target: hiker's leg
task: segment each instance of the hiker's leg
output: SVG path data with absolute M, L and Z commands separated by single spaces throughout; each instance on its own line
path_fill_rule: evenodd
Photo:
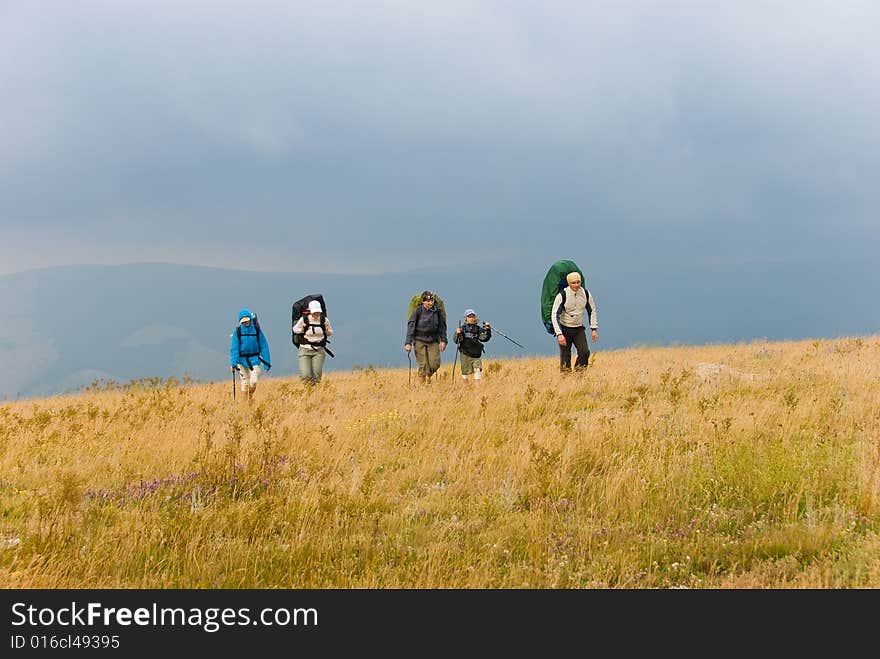
M 577 357 L 575 363 L 575 369 L 582 369 L 587 367 L 590 353 L 586 337 L 585 327 L 576 328 L 573 338 L 573 342 L 577 352 Z
M 424 379 L 428 376 L 428 365 L 427 344 L 419 340 L 415 340 L 413 346 L 418 366 L 418 373 L 420 377 Z
M 311 357 L 312 349 L 308 346 L 303 345 L 299 347 L 298 354 L 298 365 L 301 378 L 306 381 L 311 381 L 313 376 L 312 371 L 312 362 Z
M 314 382 L 316 383 L 320 381 L 322 376 L 323 366 L 326 356 L 326 350 L 321 346 L 316 352 L 312 359 L 312 377 Z
M 478 384 L 481 378 L 483 367 L 482 363 L 481 358 L 475 358 L 472 363 L 473 372 L 474 376 L 473 378 L 475 384 Z
M 471 375 L 474 371 L 474 359 L 463 353 L 459 353 L 461 366 L 461 374 L 463 379 L 467 380 L 469 375 Z
M 427 373 L 429 377 L 439 370 L 441 360 L 440 355 L 439 342 L 432 342 L 427 344 L 426 343 L 427 353 L 427 360 L 428 364 Z
M 560 346 L 560 368 L 564 371 L 571 371 L 571 358 L 572 336 L 571 328 L 569 328 L 562 326 L 562 332 L 566 342 L 566 346 Z
M 249 370 L 241 365 L 237 365 L 237 369 L 239 373 L 240 386 L 241 390 L 244 394 L 247 394 L 249 389 Z
M 258 380 L 258 376 L 260 371 L 260 366 L 258 365 L 251 368 L 250 387 L 250 393 L 252 396 L 256 389 Z

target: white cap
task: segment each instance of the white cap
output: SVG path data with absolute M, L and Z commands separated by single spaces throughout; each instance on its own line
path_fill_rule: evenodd
M 322 312 L 322 308 L 320 302 L 316 300 L 309 301 L 308 308 L 309 312 L 313 314 Z

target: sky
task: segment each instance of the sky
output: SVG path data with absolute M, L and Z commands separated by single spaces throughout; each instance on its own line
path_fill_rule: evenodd
M 187 0 L 92 1 L 0 0 L 0 274 L 58 265 L 163 262 L 269 271 L 377 273 L 432 267 L 527 268 L 573 258 L 586 270 L 661 269 L 681 265 L 807 262 L 826 258 L 871 259 L 880 225 L 880 38 L 880 3 L 868 0 L 693 2 L 615 0 L 566 2 L 425 0 L 195 2 Z

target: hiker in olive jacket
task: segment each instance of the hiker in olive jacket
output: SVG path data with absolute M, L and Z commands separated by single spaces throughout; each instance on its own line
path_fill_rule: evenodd
M 422 293 L 422 303 L 415 308 L 407 324 L 407 330 L 404 349 L 409 353 L 414 347 L 417 361 L 419 368 L 418 372 L 421 383 L 428 384 L 432 375 L 439 369 L 441 360 L 440 355 L 441 351 L 445 350 L 447 343 L 447 333 L 446 318 L 442 309 L 435 307 L 435 295 L 427 290 Z

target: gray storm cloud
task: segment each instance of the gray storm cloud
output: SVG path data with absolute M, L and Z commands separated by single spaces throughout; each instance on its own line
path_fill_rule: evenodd
M 231 259 L 283 269 L 288 251 L 305 237 L 334 267 L 518 258 L 534 253 L 541 262 L 557 257 L 561 236 L 581 230 L 608 261 L 662 253 L 664 258 L 798 257 L 830 247 L 861 254 L 878 221 L 878 132 L 872 127 L 880 107 L 877 41 L 871 27 L 880 24 L 880 6 L 866 2 L 746 2 L 738 3 L 664 2 L 488 2 L 230 3 L 162 2 L 6 3 L 0 13 L 0 121 L 10 129 L 0 134 L 0 220 L 10 237 L 0 252 L 8 270 L 55 263 L 163 260 L 222 265 Z M 428 256 L 413 255 L 426 242 L 432 246 Z

